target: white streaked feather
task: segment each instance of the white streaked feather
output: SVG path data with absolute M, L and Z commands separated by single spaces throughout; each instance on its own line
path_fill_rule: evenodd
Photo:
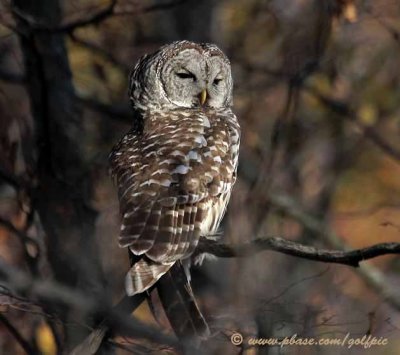
M 173 173 L 183 174 L 187 174 L 187 172 L 188 172 L 190 168 L 188 166 L 184 165 L 180 165 L 176 167 L 172 172 Z

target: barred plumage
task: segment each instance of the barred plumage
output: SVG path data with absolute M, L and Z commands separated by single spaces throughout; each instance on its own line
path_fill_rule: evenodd
M 134 127 L 113 150 L 110 156 L 111 170 L 118 187 L 122 220 L 119 242 L 121 247 L 128 247 L 132 253 L 142 257 L 132 267 L 127 276 L 126 288 L 129 295 L 142 292 L 155 283 L 177 260 L 189 257 L 196 247 L 200 237 L 215 234 L 225 211 L 236 176 L 238 157 L 240 129 L 236 118 L 231 110 L 232 94 L 232 84 L 229 62 L 219 49 L 213 45 L 182 41 L 163 47 L 154 54 L 141 59 L 133 71 L 130 94 L 137 115 Z M 183 70 L 194 77 L 192 83 L 182 80 L 189 77 L 175 78 L 176 70 Z M 205 103 L 198 97 L 204 89 L 209 98 Z M 225 83 L 218 87 L 216 77 Z M 174 96 L 176 90 L 181 90 L 178 96 Z M 209 83 L 209 75 L 214 82 Z M 196 62 L 192 63 L 194 55 Z

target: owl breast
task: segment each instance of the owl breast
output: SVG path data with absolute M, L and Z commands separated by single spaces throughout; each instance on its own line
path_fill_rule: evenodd
M 145 254 L 152 260 L 159 262 L 171 262 L 188 256 L 194 251 L 200 237 L 215 234 L 225 211 L 235 179 L 237 166 L 239 141 L 239 127 L 235 116 L 228 108 L 220 111 L 214 110 L 178 110 L 166 114 L 153 112 L 151 117 L 146 117 L 143 131 L 130 132 L 113 151 L 111 158 L 112 168 L 119 187 L 121 212 L 123 219 L 119 240 L 121 246 L 127 246 L 137 255 Z

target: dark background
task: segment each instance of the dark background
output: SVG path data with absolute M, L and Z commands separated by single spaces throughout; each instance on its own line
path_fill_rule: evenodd
M 235 83 L 234 108 L 242 128 L 239 174 L 224 223 L 223 241 L 237 243 L 260 237 L 279 236 L 323 249 L 359 248 L 377 243 L 400 240 L 400 6 L 397 0 L 362 1 L 340 0 L 193 0 L 181 1 L 1 0 L 0 5 L 0 256 L 2 262 L 23 270 L 35 280 L 54 280 L 97 299 L 117 301 L 123 294 L 123 280 L 129 265 L 127 253 L 117 247 L 118 207 L 116 192 L 108 176 L 107 157 L 110 149 L 130 127 L 132 118 L 127 96 L 127 75 L 140 56 L 156 49 L 161 45 L 179 39 L 216 43 L 231 59 Z M 400 347 L 400 316 L 399 258 L 389 256 L 362 263 L 359 269 L 307 260 L 266 251 L 251 257 L 209 261 L 193 271 L 193 285 L 201 307 L 213 328 L 227 335 L 211 345 L 215 354 L 236 354 L 240 350 L 229 343 L 231 331 L 262 337 L 281 337 L 296 334 L 306 337 L 343 338 L 349 331 L 354 338 L 369 334 L 389 338 L 389 345 L 370 349 L 331 347 L 252 348 L 242 351 L 246 354 L 397 354 Z M 10 333 L 9 321 L 36 353 L 55 354 L 78 343 L 91 327 L 86 315 L 52 302 L 46 303 L 30 294 L 29 286 L 22 298 L 15 298 L 11 282 L 0 289 L 0 354 L 24 354 L 21 344 Z M 158 345 L 120 337 L 119 342 L 135 353 L 161 353 Z M 134 313 L 138 318 L 156 326 L 147 307 L 143 306 Z M 118 354 L 130 353 L 119 348 Z

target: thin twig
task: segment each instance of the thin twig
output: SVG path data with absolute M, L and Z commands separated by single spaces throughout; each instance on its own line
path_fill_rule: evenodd
M 88 16 L 57 26 L 49 26 L 42 23 L 34 22 L 26 17 L 24 14 L 18 13 L 17 15 L 27 21 L 32 29 L 38 31 L 54 33 L 71 33 L 77 29 L 80 28 L 92 25 L 97 25 L 106 20 L 112 16 L 128 16 L 157 11 L 170 9 L 185 2 L 187 0 L 178 0 L 167 2 L 168 3 L 157 4 L 141 7 L 132 11 L 117 11 L 115 10 L 118 0 L 112 0 L 108 6 Z
M 33 355 L 38 353 L 34 350 L 34 349 L 22 336 L 19 332 L 10 322 L 4 315 L 0 313 L 0 322 L 2 322 L 6 328 L 28 355 Z
M 168 10 L 174 7 L 182 4 L 188 0 L 173 0 L 168 2 L 162 3 L 157 3 L 152 5 L 140 7 L 132 11 L 128 11 L 124 10 L 120 11 L 115 11 L 115 13 L 114 14 L 118 16 L 135 15 L 139 13 L 146 13 L 165 10 Z
M 71 40 L 75 43 L 95 53 L 96 54 L 98 54 L 117 67 L 122 71 L 128 74 L 130 70 L 129 66 L 123 63 L 118 59 L 111 53 L 102 48 L 96 44 L 80 37 L 75 35 L 76 34 L 72 33 L 70 35 Z
M 4 226 L 6 228 L 20 239 L 20 240 L 24 245 L 28 243 L 30 244 L 36 249 L 35 252 L 39 253 L 40 251 L 39 245 L 37 241 L 34 239 L 28 236 L 18 229 L 9 221 L 1 217 L 0 218 L 0 225 Z
M 332 111 L 336 113 L 342 117 L 350 120 L 361 130 L 364 135 L 384 152 L 389 155 L 396 160 L 400 161 L 400 151 L 388 143 L 384 138 L 379 135 L 373 127 L 365 126 L 358 120 L 357 115 L 345 102 L 338 101 L 331 98 L 319 92 L 313 88 L 306 86 L 304 88 L 318 99 L 327 107 Z
M 111 0 L 110 4 L 106 7 L 100 10 L 85 17 L 57 26 L 49 26 L 45 24 L 33 20 L 29 17 L 17 10 L 18 9 L 13 9 L 14 14 L 28 23 L 30 28 L 37 31 L 56 33 L 64 32 L 65 33 L 71 32 L 78 28 L 84 27 L 90 25 L 95 25 L 100 23 L 108 18 L 113 14 L 115 6 L 117 5 L 117 0 Z
M 372 12 L 372 10 L 368 7 L 366 7 L 365 10 L 366 14 L 367 13 L 374 19 L 390 34 L 393 39 L 397 44 L 398 45 L 400 45 L 400 32 L 392 26 L 384 21 L 378 16 Z

